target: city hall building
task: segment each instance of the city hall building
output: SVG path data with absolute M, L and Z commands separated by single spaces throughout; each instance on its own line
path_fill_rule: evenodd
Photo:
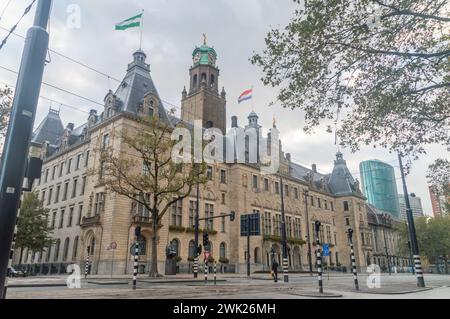
M 111 192 L 89 171 L 98 170 L 100 163 L 99 148 L 107 146 L 127 156 L 122 140 L 117 133 L 124 128 L 139 130 L 139 117 L 145 115 L 156 116 L 172 127 L 192 125 L 199 119 L 204 128 L 215 127 L 226 132 L 226 91 L 219 87 L 219 71 L 216 61 L 217 53 L 205 43 L 193 51 L 193 63 L 189 70 L 189 85 L 181 93 L 181 119 L 170 115 L 159 96 L 143 51 L 137 50 L 118 89 L 106 93 L 103 110 L 91 110 L 84 124 L 76 127 L 72 122 L 64 126 L 57 111 L 51 109 L 34 133 L 30 152 L 43 159 L 42 176 L 35 184 L 34 189 L 50 212 L 49 222 L 54 231 L 55 244 L 41 252 L 24 251 L 21 259 L 19 248 L 15 253 L 13 264 L 17 265 L 20 259 L 32 272 L 45 274 L 65 272 L 67 265 L 75 263 L 83 267 L 88 254 L 91 264 L 90 274 L 131 274 L 133 266 L 132 246 L 135 240 L 134 229 L 141 226 L 139 268 L 141 273 L 149 272 L 152 228 L 150 213 L 129 199 Z M 318 173 L 315 164 L 309 168 L 295 163 L 289 153 L 284 153 L 280 142 L 279 154 L 280 166 L 277 174 L 262 175 L 257 163 L 210 163 L 207 169 L 208 182 L 199 189 L 199 210 L 200 218 L 224 215 L 234 211 L 237 215 L 233 222 L 229 217 L 215 218 L 209 223 L 202 221 L 199 228 L 208 230 L 212 256 L 217 263 L 219 271 L 242 273 L 246 271 L 246 257 L 250 253 L 252 271 L 270 270 L 272 256 L 282 265 L 281 224 L 281 186 L 283 188 L 289 267 L 291 271 L 308 271 L 308 241 L 311 245 L 313 268 L 315 264 L 316 241 L 313 222 L 321 221 L 320 242 L 328 244 L 330 255 L 324 258 L 324 262 L 331 267 L 350 267 L 350 252 L 346 231 L 352 227 L 357 266 L 361 269 L 374 261 L 371 229 L 368 222 L 365 199 L 356 180 L 352 176 L 341 153 L 337 152 L 333 170 L 328 174 Z M 177 268 L 179 272 L 192 272 L 195 249 L 193 228 L 197 199 L 195 187 L 190 196 L 174 204 L 161 221 L 157 239 L 159 272 L 164 273 L 167 245 L 172 244 L 177 253 Z M 240 235 L 240 215 L 259 212 L 261 234 L 250 238 L 250 252 L 247 252 L 247 238 Z M 242 129 L 261 129 L 257 114 L 251 111 Z M 232 117 L 232 128 L 239 128 L 238 118 Z M 118 248 L 113 251 L 107 248 L 114 241 Z

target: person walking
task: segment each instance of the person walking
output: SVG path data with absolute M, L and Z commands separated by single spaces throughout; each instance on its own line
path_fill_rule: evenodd
M 275 259 L 273 259 L 272 262 L 272 272 L 274 280 L 274 282 L 277 282 L 278 280 L 278 268 L 279 264 L 277 263 Z

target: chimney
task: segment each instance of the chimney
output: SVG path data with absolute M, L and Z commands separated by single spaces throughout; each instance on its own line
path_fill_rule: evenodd
M 98 112 L 94 109 L 91 109 L 89 114 L 92 115 L 96 115 L 97 113 Z
M 317 173 L 317 165 L 316 164 L 312 164 L 312 171 L 315 173 Z
M 233 128 L 237 128 L 238 126 L 238 121 L 237 123 L 238 119 L 237 116 L 232 116 L 231 119 L 231 123 L 232 121 L 231 126 Z
M 74 127 L 74 123 L 68 123 L 67 125 L 67 129 L 70 129 L 68 130 L 73 131 Z

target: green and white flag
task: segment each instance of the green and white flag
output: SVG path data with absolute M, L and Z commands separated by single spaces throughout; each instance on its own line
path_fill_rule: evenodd
M 143 16 L 143 13 L 140 14 L 135 16 L 118 23 L 115 26 L 115 30 L 125 30 L 129 28 L 138 27 L 142 26 L 141 25 L 141 21 Z

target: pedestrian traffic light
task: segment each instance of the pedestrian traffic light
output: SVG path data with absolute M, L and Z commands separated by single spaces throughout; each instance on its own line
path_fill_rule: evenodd
M 207 247 L 206 246 L 208 245 L 209 239 L 208 233 L 204 232 L 203 235 L 203 246 Z
M 233 210 L 230 214 L 230 221 L 234 221 L 235 219 L 235 213 Z
M 202 244 L 198 245 L 197 250 L 197 255 L 200 255 L 202 252 L 202 245 L 200 245 Z
M 135 229 L 135 235 L 136 237 L 140 237 L 141 233 L 141 227 L 139 226 L 138 225 Z

